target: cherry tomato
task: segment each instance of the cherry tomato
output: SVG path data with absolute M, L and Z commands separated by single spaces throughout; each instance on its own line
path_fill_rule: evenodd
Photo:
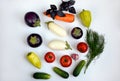
M 45 62 L 51 63 L 55 61 L 55 56 L 53 52 L 47 52 L 44 57 L 44 59 L 47 61 Z
M 81 42 L 77 44 L 77 50 L 81 52 L 81 53 L 85 53 L 88 49 L 88 47 L 87 43 L 83 42 Z
M 72 58 L 68 55 L 63 55 L 60 59 L 60 64 L 64 67 L 69 67 L 72 63 Z

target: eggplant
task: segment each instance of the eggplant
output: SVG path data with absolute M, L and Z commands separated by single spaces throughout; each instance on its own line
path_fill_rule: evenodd
M 72 50 L 72 49 L 68 42 L 67 41 L 57 40 L 53 40 L 48 43 L 48 47 L 53 50 L 70 50 L 68 49 Z
M 29 35 L 27 39 L 28 45 L 31 47 L 36 48 L 34 47 L 39 47 L 42 43 L 42 38 L 39 34 L 33 33 Z
M 65 29 L 59 25 L 52 21 L 47 21 L 49 22 L 46 22 L 48 29 L 54 33 L 55 34 L 61 37 L 66 37 L 67 35 L 67 33 Z
M 41 26 L 40 25 L 40 17 L 34 12 L 27 12 L 24 17 L 25 22 L 28 26 L 33 27 Z
M 74 27 L 71 32 L 72 37 L 76 39 L 78 39 L 82 37 L 83 36 L 83 32 L 81 28 L 77 27 Z

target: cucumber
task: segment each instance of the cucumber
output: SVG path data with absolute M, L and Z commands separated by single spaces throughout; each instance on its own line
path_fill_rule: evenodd
M 78 64 L 73 71 L 73 76 L 77 77 L 80 73 L 82 69 L 86 62 L 84 61 L 86 60 L 81 60 Z
M 41 72 L 37 72 L 33 74 L 33 78 L 38 79 L 50 79 L 51 77 L 51 75 L 47 73 Z
M 53 70 L 54 72 L 63 78 L 67 79 L 69 76 L 69 74 L 65 71 L 57 67 L 54 67 Z

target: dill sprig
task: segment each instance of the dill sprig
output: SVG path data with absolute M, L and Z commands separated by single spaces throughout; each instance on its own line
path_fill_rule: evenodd
M 85 69 L 84 73 L 85 72 L 86 72 L 87 69 L 91 62 L 97 57 L 99 57 L 102 52 L 103 52 L 104 48 L 105 40 L 103 35 L 99 35 L 98 32 L 94 31 L 90 29 L 88 29 L 86 35 L 86 41 L 89 47 L 89 50 L 87 56 L 87 61 Z

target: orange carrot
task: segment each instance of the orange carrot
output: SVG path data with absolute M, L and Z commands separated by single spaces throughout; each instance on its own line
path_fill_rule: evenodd
M 73 14 L 65 13 L 64 12 L 65 16 L 63 17 L 61 17 L 57 15 L 55 17 L 56 20 L 58 20 L 71 23 L 72 22 L 74 21 L 74 15 Z M 50 14 L 46 15 L 46 12 L 44 12 L 44 15 L 48 16 L 49 18 L 50 16 Z

